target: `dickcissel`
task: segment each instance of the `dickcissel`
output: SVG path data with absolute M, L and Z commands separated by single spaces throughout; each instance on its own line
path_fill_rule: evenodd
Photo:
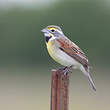
M 93 89 L 96 91 L 96 88 L 94 83 L 89 73 L 89 67 L 90 67 L 88 63 L 88 60 L 83 51 L 74 43 L 65 36 L 60 27 L 53 25 L 51 25 L 41 30 L 44 34 L 46 41 L 46 43 L 47 49 L 51 57 L 57 62 L 62 65 L 66 67 L 71 67 L 75 69 L 80 69 L 88 79 Z

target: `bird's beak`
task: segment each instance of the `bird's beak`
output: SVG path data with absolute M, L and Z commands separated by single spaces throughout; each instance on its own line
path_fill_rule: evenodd
M 45 28 L 40 31 L 43 32 L 45 37 L 51 36 L 50 35 L 50 34 L 47 29 L 46 30 Z
M 48 32 L 45 28 L 40 31 L 44 33 Z

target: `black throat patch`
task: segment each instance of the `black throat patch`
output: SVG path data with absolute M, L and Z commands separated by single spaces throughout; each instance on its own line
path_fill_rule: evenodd
M 48 42 L 51 37 L 47 37 L 46 35 L 46 40 L 47 44 Z

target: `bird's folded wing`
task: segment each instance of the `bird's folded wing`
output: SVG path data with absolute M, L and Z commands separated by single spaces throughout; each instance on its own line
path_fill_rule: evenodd
M 62 39 L 57 39 L 57 41 L 60 45 L 60 47 L 59 48 L 73 58 L 80 63 L 85 67 L 88 68 L 89 64 L 88 65 L 88 60 L 83 51 L 75 44 L 68 39 L 66 38 L 60 38 Z

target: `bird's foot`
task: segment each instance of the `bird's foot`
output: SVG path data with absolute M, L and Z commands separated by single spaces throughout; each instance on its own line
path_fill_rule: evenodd
M 70 67 L 65 66 L 67 67 L 60 68 L 59 70 L 63 71 L 64 75 L 65 75 L 70 72 L 71 74 L 72 72 L 72 67 L 74 66 L 68 66 Z

